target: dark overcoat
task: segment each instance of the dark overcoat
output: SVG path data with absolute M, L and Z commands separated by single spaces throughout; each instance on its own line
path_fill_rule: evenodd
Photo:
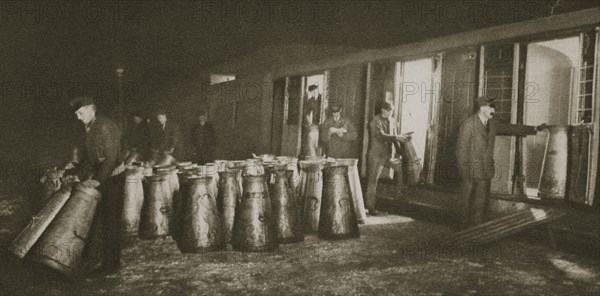
M 356 145 L 357 133 L 355 128 L 351 121 L 346 118 L 340 117 L 339 121 L 334 120 L 333 116 L 330 116 L 321 124 L 319 133 L 321 145 L 325 148 L 325 152 L 327 156 L 335 158 L 356 158 Z M 329 134 L 329 129 L 333 127 L 336 128 L 344 128 L 348 131 L 340 137 L 336 134 Z
M 108 178 L 116 167 L 120 165 L 119 158 L 119 154 L 121 150 L 121 131 L 115 122 L 108 118 L 98 114 L 85 128 L 86 132 L 83 148 L 83 165 L 84 179 L 91 177 L 101 182 Z
M 495 167 L 493 156 L 496 135 L 521 136 L 532 135 L 536 133 L 535 127 L 531 126 L 508 124 L 493 118 L 488 121 L 488 126 L 484 125 L 477 113 L 465 119 L 460 127 L 456 149 L 457 153 L 457 163 L 462 180 L 490 180 L 494 177 Z

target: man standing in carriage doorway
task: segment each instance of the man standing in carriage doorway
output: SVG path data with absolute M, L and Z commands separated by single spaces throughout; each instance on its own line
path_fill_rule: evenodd
M 397 135 L 394 127 L 396 122 L 392 115 L 395 107 L 388 101 L 380 103 L 380 113 L 374 116 L 369 125 L 370 140 L 367 158 L 368 164 L 368 178 L 366 198 L 366 208 L 371 216 L 376 216 L 380 214 L 376 209 L 376 202 L 377 200 L 376 191 L 378 180 L 384 166 L 392 168 L 395 172 L 398 180 L 402 180 L 402 164 L 400 159 L 393 158 L 393 148 L 395 140 L 406 144 L 410 137 L 402 135 Z M 397 182 L 397 186 L 403 186 L 401 182 Z M 398 191 L 401 191 L 402 187 L 398 187 Z
M 357 138 L 357 133 L 354 126 L 350 120 L 342 116 L 342 104 L 333 101 L 328 108 L 331 113 L 323 123 L 320 128 L 319 134 L 321 145 L 323 146 L 325 154 L 329 157 L 338 158 L 355 158 L 355 141 Z
M 320 94 L 318 85 L 314 84 L 308 87 L 309 95 L 303 107 L 302 129 L 301 144 L 301 157 L 308 158 L 320 157 L 319 136 L 319 129 L 321 110 L 322 95 Z

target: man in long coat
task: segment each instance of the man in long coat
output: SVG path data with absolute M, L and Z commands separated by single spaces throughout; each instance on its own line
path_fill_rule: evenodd
M 495 102 L 493 98 L 479 96 L 476 100 L 476 113 L 466 118 L 460 126 L 457 144 L 457 161 L 462 182 L 463 196 L 460 201 L 459 208 L 460 224 L 465 227 L 485 222 L 487 208 L 490 198 L 491 180 L 494 176 L 495 170 L 493 155 L 496 135 L 523 136 L 536 134 L 536 130 L 542 129 L 546 125 L 541 125 L 537 127 L 522 125 L 508 124 L 493 118 L 495 110 Z
M 157 161 L 161 159 L 164 154 L 168 154 L 178 158 L 183 151 L 182 151 L 181 133 L 178 125 L 174 122 L 167 119 L 166 110 L 160 109 L 155 114 L 155 121 L 151 122 L 149 130 L 150 144 L 153 160 Z
M 214 128 L 212 123 L 208 122 L 206 114 L 202 113 L 198 117 L 198 121 L 195 125 L 192 130 L 192 143 L 194 146 L 196 153 L 196 158 L 199 164 L 203 165 L 204 164 L 214 161 L 214 148 L 216 139 L 215 134 Z

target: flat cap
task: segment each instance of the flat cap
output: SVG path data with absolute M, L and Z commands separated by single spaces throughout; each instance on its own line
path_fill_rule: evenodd
M 69 105 L 72 111 L 74 112 L 81 108 L 82 107 L 89 105 L 95 105 L 96 103 L 94 98 L 90 97 L 76 97 L 69 102 Z
M 495 107 L 495 103 L 498 101 L 495 98 L 487 96 L 480 96 L 482 97 L 478 97 L 475 101 L 476 105 L 478 108 L 482 106 L 488 106 Z
M 334 103 L 330 103 L 329 107 L 332 113 L 333 111 L 333 113 L 340 112 L 342 110 L 342 106 L 341 104 L 337 102 L 332 102 Z

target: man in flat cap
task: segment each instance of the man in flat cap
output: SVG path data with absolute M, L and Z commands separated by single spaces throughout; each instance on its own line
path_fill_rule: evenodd
M 194 126 L 192 130 L 192 143 L 194 146 L 196 154 L 196 158 L 199 164 L 203 165 L 214 161 L 214 148 L 216 139 L 213 125 L 208 120 L 207 116 L 205 112 L 201 112 L 198 116 L 198 122 Z
M 495 106 L 494 98 L 482 96 L 476 99 L 475 104 L 476 112 L 464 120 L 460 126 L 457 144 L 457 159 L 463 190 L 463 196 L 459 204 L 459 215 L 461 227 L 468 227 L 485 222 L 487 208 L 490 198 L 491 179 L 494 177 L 495 169 L 493 155 L 496 135 L 521 136 L 532 135 L 544 128 L 545 124 L 535 127 L 531 126 L 507 124 L 494 118 Z
M 351 121 L 341 116 L 342 110 L 342 105 L 336 102 L 330 104 L 329 109 L 332 112 L 320 127 L 320 141 L 325 150 L 325 154 L 329 157 L 338 158 L 355 158 L 355 141 L 357 137 L 357 133 Z
M 102 228 L 103 236 L 101 250 L 102 255 L 101 262 L 101 271 L 109 273 L 114 272 L 120 267 L 120 231 L 123 200 L 124 175 L 119 157 L 119 153 L 121 149 L 121 132 L 117 124 L 107 117 L 96 114 L 96 104 L 93 98 L 87 97 L 78 97 L 71 101 L 71 107 L 77 118 L 84 124 L 85 132 L 85 139 L 82 146 L 81 169 L 81 179 L 84 184 L 99 184 L 98 189 L 102 194 L 102 199 L 99 204 L 97 219 L 94 223 Z
M 167 112 L 163 109 L 158 109 L 155 113 L 155 121 L 151 122 L 149 130 L 150 140 L 150 145 L 154 160 L 157 161 L 165 155 L 170 155 L 176 158 L 181 152 L 181 134 L 178 125 L 174 122 L 167 119 Z
M 148 144 L 147 128 L 146 124 L 141 112 L 132 112 L 130 116 L 130 121 L 128 126 L 123 136 L 123 148 L 126 155 L 131 155 L 135 153 L 141 156 L 146 154 L 149 143 Z
M 369 125 L 369 129 L 370 137 L 368 153 L 367 152 L 368 168 L 367 189 L 365 201 L 365 206 L 371 216 L 376 216 L 381 214 L 376 209 L 376 200 L 377 202 L 376 190 L 379 177 L 384 167 L 390 167 L 397 173 L 398 183 L 398 191 L 402 191 L 402 164 L 399 159 L 393 157 L 394 142 L 398 141 L 404 143 L 408 141 L 410 137 L 403 135 L 398 135 L 395 126 L 396 121 L 393 117 L 394 106 L 389 102 L 385 101 L 380 104 L 380 113 L 374 116 Z
M 321 110 L 322 97 L 316 84 L 308 86 L 308 97 L 303 107 L 303 113 L 304 115 L 302 123 L 301 148 L 301 157 L 316 157 L 320 156 L 319 137 L 319 129 Z

